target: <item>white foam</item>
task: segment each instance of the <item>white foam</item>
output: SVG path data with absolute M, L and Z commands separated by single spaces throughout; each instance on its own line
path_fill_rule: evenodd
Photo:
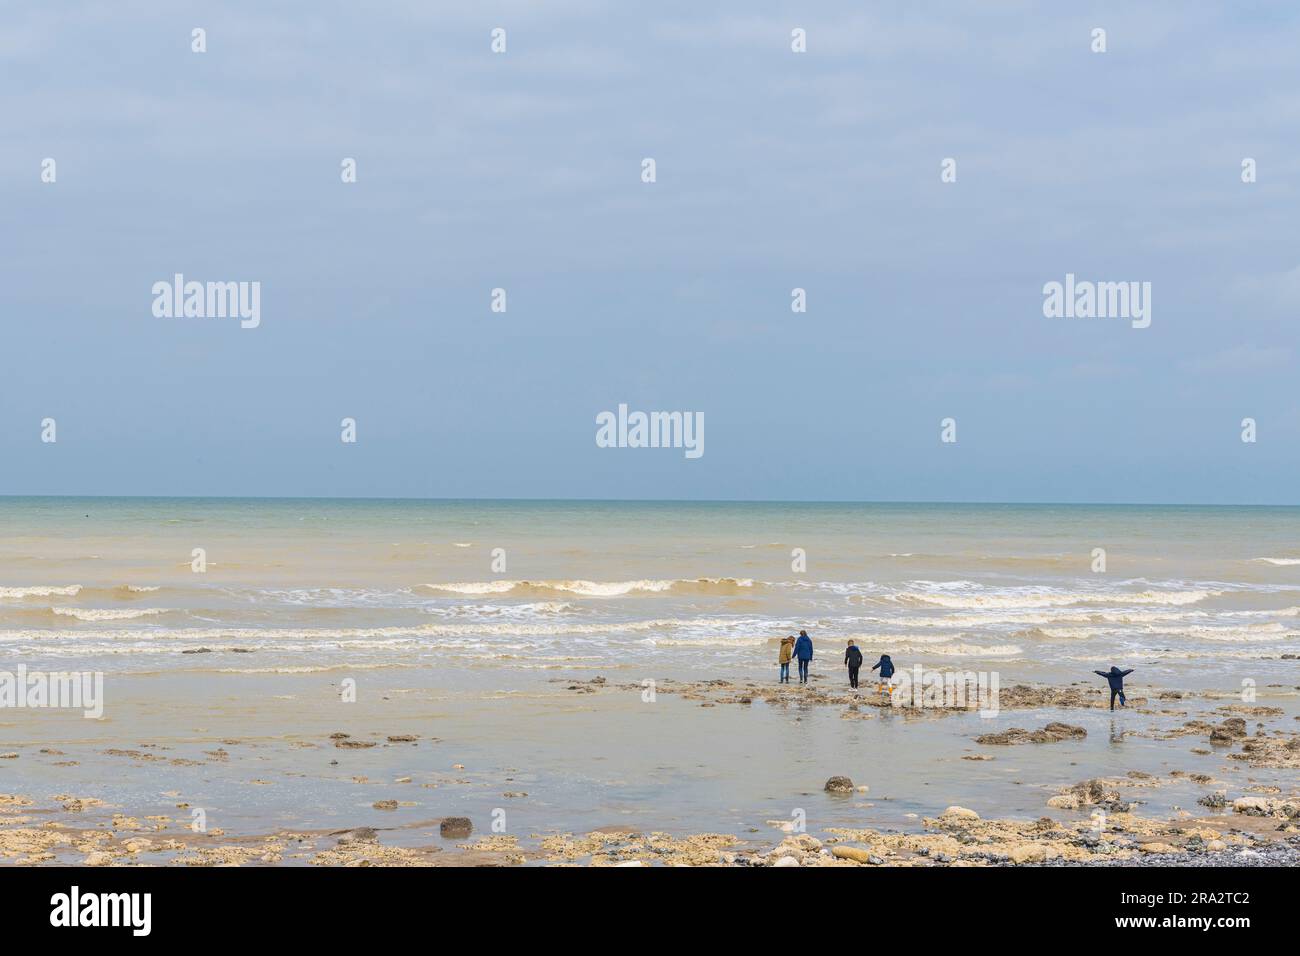
M 82 585 L 71 585 L 67 586 L 40 586 L 18 587 L 0 587 L 0 598 L 19 599 L 30 597 L 75 596 L 82 590 Z
M 750 588 L 754 586 L 753 579 L 717 578 L 659 580 L 648 579 L 602 582 L 586 580 L 510 580 L 475 582 L 427 584 L 423 586 L 436 591 L 468 595 L 559 592 L 588 597 L 618 597 L 636 592 L 657 593 L 669 591 L 675 588 L 707 590 L 715 589 Z
M 1044 607 L 1065 607 L 1073 605 L 1094 603 L 1180 606 L 1199 602 L 1219 592 L 1203 590 L 1120 592 L 1081 592 L 1052 590 L 1006 589 L 1000 592 L 960 595 L 931 592 L 908 591 L 897 595 L 897 599 L 959 610 L 988 608 L 1001 609 L 1026 609 Z
M 67 608 L 57 607 L 51 609 L 55 615 L 72 617 L 78 620 L 90 622 L 99 621 L 125 620 L 157 615 L 167 613 L 168 609 L 156 608 L 130 608 L 108 609 L 84 608 Z

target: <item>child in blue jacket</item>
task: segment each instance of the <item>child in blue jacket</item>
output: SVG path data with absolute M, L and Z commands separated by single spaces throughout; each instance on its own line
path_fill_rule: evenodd
M 890 656 L 886 654 L 882 654 L 879 661 L 872 667 L 872 671 L 879 669 L 882 682 L 881 689 L 883 693 L 894 673 L 895 669 Z
M 1113 664 L 1109 671 L 1093 671 L 1098 675 L 1107 679 L 1111 693 L 1110 700 L 1110 710 L 1115 710 L 1115 700 L 1118 695 L 1121 708 L 1126 707 L 1126 700 L 1123 687 L 1123 679 L 1134 671 L 1130 669 L 1122 671 Z

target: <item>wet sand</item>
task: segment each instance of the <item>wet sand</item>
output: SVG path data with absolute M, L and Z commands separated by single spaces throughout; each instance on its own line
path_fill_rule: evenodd
M 996 718 L 966 710 L 887 707 L 870 684 L 851 692 L 839 672 L 816 674 L 809 688 L 758 680 L 657 681 L 652 701 L 638 672 L 556 671 L 495 691 L 490 677 L 423 667 L 356 671 L 357 701 L 341 702 L 341 674 L 119 675 L 105 719 L 88 720 L 75 713 L 6 711 L 0 734 L 0 859 L 9 864 L 168 865 L 969 865 L 1139 862 L 1241 852 L 1283 844 L 1300 834 L 1300 669 L 1295 683 L 1262 687 L 1249 705 L 1232 689 L 1131 686 L 1129 709 L 1110 713 L 1100 683 L 1018 685 L 1006 674 Z

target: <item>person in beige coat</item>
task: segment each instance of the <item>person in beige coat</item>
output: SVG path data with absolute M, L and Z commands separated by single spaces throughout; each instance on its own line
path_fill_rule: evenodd
M 792 659 L 795 641 L 795 637 L 791 636 L 781 640 L 778 662 L 780 667 L 779 683 L 789 683 L 790 675 L 790 663 Z

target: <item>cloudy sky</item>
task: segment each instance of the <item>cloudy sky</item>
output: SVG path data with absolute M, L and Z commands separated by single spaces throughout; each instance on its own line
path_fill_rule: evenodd
M 1096 3 L 610 2 L 123 3 L 0 3 L 0 195 L 6 227 L 0 233 L 0 493 L 1300 503 L 1300 56 L 1300 14 L 1289 4 Z M 242 330 L 236 320 L 155 318 L 151 285 L 180 271 L 189 279 L 261 282 L 261 327 Z M 704 413 L 706 454 L 596 447 L 595 415 L 618 406 Z M 1152 323 L 1043 317 L 1043 286 L 1065 277 L 1152 283 Z M 357 444 L 340 442 L 341 418 L 358 420 Z M 342 158 L 357 159 L 358 182 L 340 182 Z M 939 442 L 944 417 L 957 420 L 957 444 Z M 507 289 L 508 312 L 489 310 L 492 288 Z M 943 158 L 957 159 L 957 183 L 939 181 Z M 792 288 L 807 289 L 808 312 L 791 312 Z M 40 442 L 43 418 L 57 420 L 57 443 Z M 1244 417 L 1258 421 L 1258 442 L 1240 441 Z M 207 53 L 190 52 L 193 28 L 206 29 Z M 793 28 L 807 30 L 807 53 L 790 51 Z M 506 29 L 507 53 L 490 51 L 493 28 Z M 657 183 L 640 181 L 644 157 L 656 159 Z M 1107 53 L 1091 52 L 1093 28 L 1105 28 Z M 1258 182 L 1242 183 L 1243 158 L 1256 160 Z M 56 160 L 57 182 L 41 182 L 43 159 Z

